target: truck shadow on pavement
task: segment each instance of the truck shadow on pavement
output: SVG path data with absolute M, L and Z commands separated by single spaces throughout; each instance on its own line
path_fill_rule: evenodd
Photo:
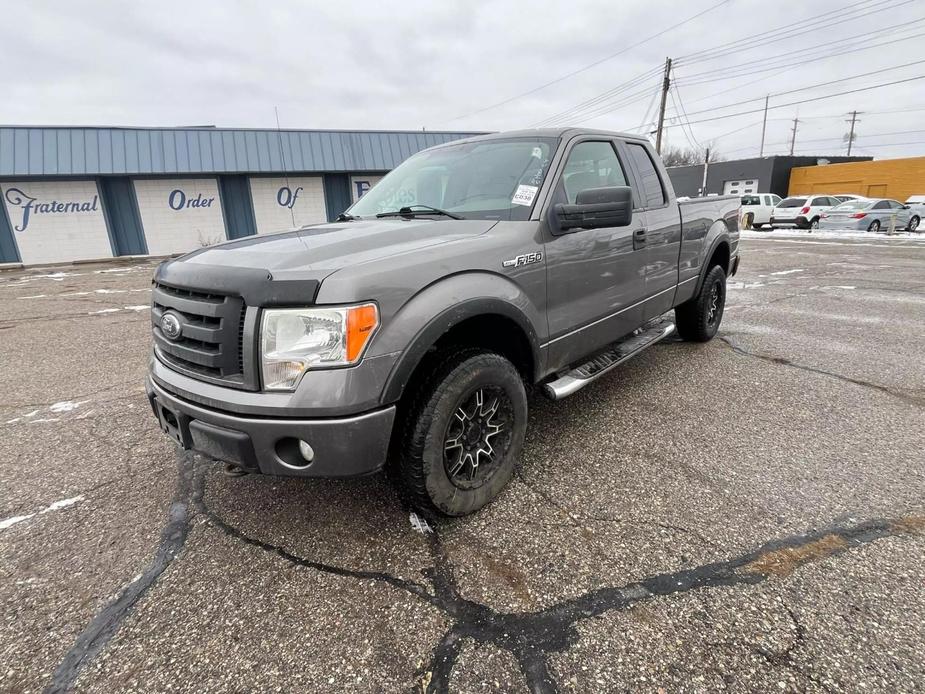
M 206 474 L 211 465 L 192 455 L 179 455 L 178 484 L 155 555 L 145 571 L 92 619 L 56 668 L 47 692 L 71 691 L 82 670 L 103 650 L 138 603 L 182 551 L 194 520 L 200 518 L 230 538 L 268 553 L 289 564 L 350 580 L 379 582 L 410 595 L 443 612 L 452 624 L 435 646 L 428 662 L 415 675 L 419 688 L 426 692 L 448 692 L 452 672 L 466 639 L 495 646 L 513 654 L 530 692 L 557 692 L 558 686 L 548 667 L 549 655 L 566 651 L 578 640 L 577 623 L 614 611 L 624 610 L 643 602 L 700 589 L 759 584 L 773 577 L 785 577 L 800 567 L 890 537 L 925 534 L 925 515 L 910 515 L 894 518 L 873 518 L 770 541 L 744 553 L 726 559 L 668 573 L 658 573 L 630 583 L 600 588 L 533 612 L 505 613 L 463 597 L 441 538 L 441 525 L 453 521 L 438 521 L 431 533 L 425 533 L 431 565 L 422 571 L 424 581 L 414 581 L 385 572 L 347 568 L 297 555 L 284 547 L 253 537 L 210 507 L 205 498 Z M 789 652 L 764 654 L 766 658 L 814 680 L 789 659 Z

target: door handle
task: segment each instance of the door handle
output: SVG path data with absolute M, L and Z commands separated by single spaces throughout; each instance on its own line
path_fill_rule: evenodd
M 641 229 L 634 230 L 633 235 L 633 246 L 634 250 L 638 250 L 644 248 L 646 245 L 646 229 L 643 228 Z

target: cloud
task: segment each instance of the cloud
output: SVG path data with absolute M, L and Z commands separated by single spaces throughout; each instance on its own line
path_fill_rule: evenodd
M 436 3 L 417 0 L 369 3 L 281 1 L 113 3 L 101 0 L 81 0 L 69 3 L 35 0 L 5 7 L 0 39 L 4 54 L 4 120 L 9 123 L 46 124 L 275 126 L 274 106 L 285 128 L 504 129 L 524 127 L 590 99 L 636 75 L 659 67 L 666 56 L 680 57 L 738 39 L 742 50 L 719 61 L 677 65 L 678 88 L 686 110 L 698 110 L 925 58 L 925 40 L 903 42 L 894 50 L 858 52 L 789 69 L 685 85 L 685 75 L 753 60 L 794 57 L 820 44 L 838 44 L 843 37 L 916 19 L 914 4 L 891 0 L 874 15 L 828 28 L 826 22 L 802 23 L 802 18 L 830 10 L 833 18 L 843 16 L 842 4 L 831 0 L 809 4 L 792 1 L 770 5 L 756 0 L 734 0 L 694 21 L 553 86 L 468 118 L 456 118 L 526 91 L 614 53 L 714 4 L 709 0 L 669 5 L 638 0 L 613 1 Z M 789 119 L 799 114 L 798 152 L 838 154 L 843 131 L 842 114 L 853 108 L 870 112 L 922 106 L 923 83 L 910 84 L 773 111 L 766 140 L 774 144 L 788 139 Z M 925 152 L 922 145 L 902 145 L 925 137 L 877 135 L 916 128 L 924 111 L 862 115 L 856 150 L 881 156 Z M 611 129 L 639 127 L 660 78 L 655 72 L 634 89 L 641 94 L 616 110 L 576 114 L 571 123 Z M 742 156 L 756 154 L 760 125 L 723 135 L 758 119 L 755 115 L 693 126 L 693 135 L 701 144 L 722 135 L 715 148 Z M 766 30 L 790 23 L 796 28 L 817 25 L 818 32 L 759 48 L 750 47 Z M 921 73 L 920 65 L 840 85 L 849 88 Z M 687 136 L 680 127 L 668 130 L 668 142 L 687 146 Z M 788 101 L 828 92 L 819 90 L 794 94 Z M 669 102 L 668 116 L 676 121 L 675 106 Z

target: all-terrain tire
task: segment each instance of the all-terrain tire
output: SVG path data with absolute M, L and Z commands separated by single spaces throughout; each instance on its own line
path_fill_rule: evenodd
M 520 374 L 511 362 L 495 353 L 477 349 L 465 349 L 446 354 L 412 395 L 405 417 L 398 456 L 398 471 L 402 483 L 409 493 L 414 504 L 423 509 L 434 510 L 449 516 L 462 516 L 478 510 L 495 498 L 510 480 L 523 445 L 528 413 L 526 390 Z M 452 474 L 451 469 L 458 460 L 447 446 L 457 431 L 453 427 L 471 425 L 460 419 L 459 412 L 466 414 L 479 393 L 483 394 L 484 407 L 473 410 L 478 413 L 491 407 L 493 397 L 499 400 L 493 426 L 503 423 L 500 432 L 488 440 L 496 456 L 475 455 L 477 478 L 470 479 L 466 472 L 474 470 L 470 462 L 459 475 Z M 483 423 L 482 432 L 490 425 Z
M 720 265 L 714 265 L 708 272 L 697 295 L 675 308 L 676 327 L 680 336 L 687 341 L 700 342 L 707 342 L 715 336 L 723 316 L 726 294 L 726 273 Z

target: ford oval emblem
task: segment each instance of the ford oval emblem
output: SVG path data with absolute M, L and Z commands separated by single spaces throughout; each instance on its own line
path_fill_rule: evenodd
M 171 340 L 175 340 L 181 336 L 181 324 L 177 316 L 171 313 L 165 313 L 160 320 L 160 328 L 165 337 Z

